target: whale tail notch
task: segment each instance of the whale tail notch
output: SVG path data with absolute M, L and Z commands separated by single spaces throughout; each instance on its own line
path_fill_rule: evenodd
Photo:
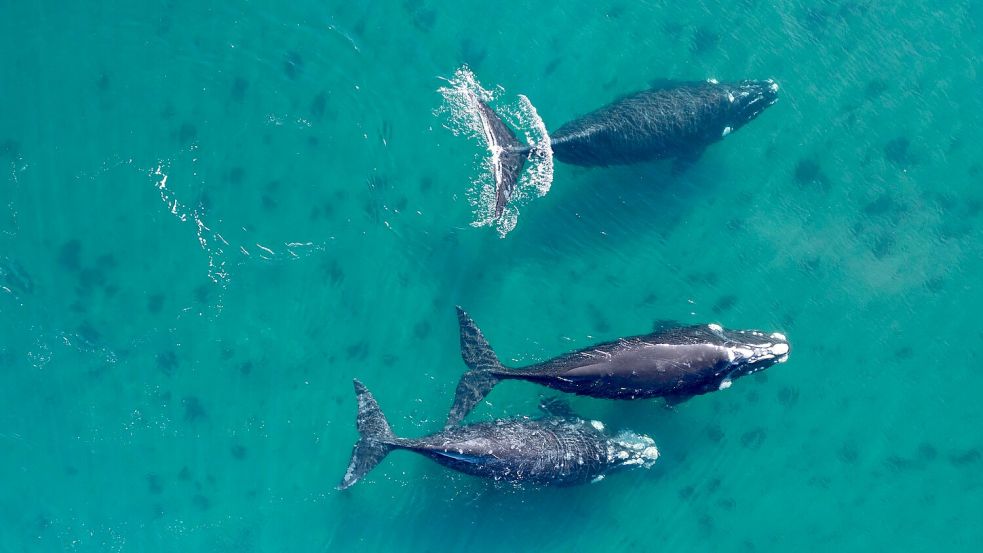
M 502 378 L 505 368 L 475 323 L 461 307 L 457 307 L 457 311 L 460 333 L 461 355 L 469 370 L 461 378 L 457 387 L 454 400 L 444 428 L 455 426 L 468 415 Z
M 530 147 L 520 142 L 513 131 L 486 102 L 479 100 L 478 104 L 482 129 L 492 155 L 490 162 L 492 174 L 495 182 L 495 217 L 501 217 L 514 192 L 525 163 L 530 153 Z
M 378 404 L 369 390 L 360 381 L 354 379 L 354 386 L 358 403 L 357 427 L 360 437 L 354 447 L 349 466 L 343 479 L 336 489 L 343 490 L 353 485 L 376 466 L 390 451 L 400 445 L 400 440 L 393 434 L 387 421 Z

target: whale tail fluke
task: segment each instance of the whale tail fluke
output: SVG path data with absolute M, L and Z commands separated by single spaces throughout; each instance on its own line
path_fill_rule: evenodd
M 462 376 L 455 393 L 454 401 L 445 424 L 445 428 L 456 425 L 467 416 L 501 379 L 505 369 L 478 327 L 462 308 L 457 307 L 457 311 L 460 333 L 461 355 L 469 370 Z
M 545 124 L 528 97 L 519 94 L 517 103 L 502 101 L 502 88 L 485 89 L 466 65 L 455 71 L 438 90 L 445 100 L 435 113 L 446 116 L 445 127 L 453 133 L 480 142 L 485 151 L 475 156 L 477 172 L 467 193 L 468 201 L 474 209 L 473 226 L 494 226 L 503 238 L 516 226 L 520 208 L 533 198 L 548 194 L 553 178 L 553 155 L 550 137 Z
M 514 192 L 524 165 L 529 155 L 530 147 L 520 142 L 512 130 L 486 102 L 478 100 L 478 104 L 482 129 L 487 140 L 489 149 L 492 153 L 491 169 L 495 184 L 495 217 L 501 217 Z
M 399 445 L 399 440 L 392 432 L 387 421 L 378 404 L 370 392 L 362 383 L 355 379 L 354 384 L 358 404 L 357 427 L 360 437 L 353 448 L 350 464 L 342 481 L 337 487 L 340 491 L 353 485 L 373 468 L 393 449 Z

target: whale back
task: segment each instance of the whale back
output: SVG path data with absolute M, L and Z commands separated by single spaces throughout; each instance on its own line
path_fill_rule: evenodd
M 448 467 L 468 474 L 516 482 L 559 485 L 587 482 L 603 473 L 608 467 L 607 449 L 608 438 L 583 420 L 557 417 L 540 419 L 515 419 L 453 427 L 437 434 L 416 440 L 413 449 Z
M 626 164 L 666 158 L 691 156 L 740 127 L 758 114 L 760 110 L 749 112 L 745 107 L 759 96 L 764 100 L 758 107 L 766 107 L 774 102 L 772 85 L 758 85 L 755 80 L 731 85 L 712 82 L 682 83 L 675 86 L 660 85 L 655 88 L 625 96 L 604 107 L 563 125 L 551 135 L 554 155 L 563 162 L 587 166 L 600 166 Z

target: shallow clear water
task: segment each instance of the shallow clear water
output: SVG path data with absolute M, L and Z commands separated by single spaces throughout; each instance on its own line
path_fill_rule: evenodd
M 258 2 L 204 8 L 194 1 L 0 4 L 0 489 L 0 551 L 627 550 L 928 550 L 972 550 L 983 538 L 983 442 L 977 376 L 983 355 L 980 313 L 983 105 L 977 78 L 983 10 L 977 2 L 766 2 L 501 4 L 414 0 L 376 3 Z M 457 475 L 411 453 L 395 452 L 354 489 L 336 492 L 355 438 L 353 376 L 372 389 L 399 435 L 418 436 L 439 429 L 461 371 L 453 305 L 466 306 L 504 360 L 525 363 L 619 336 L 648 332 L 657 319 L 784 331 L 793 343 L 790 362 L 668 411 L 655 401 L 615 402 L 574 398 L 578 413 L 654 436 L 664 456 L 652 469 L 614 474 L 601 483 L 573 488 L 516 490 Z M 775 78 L 782 100 L 678 175 L 668 163 L 590 170 L 557 164 L 550 193 L 523 206 L 515 229 L 503 239 L 491 228 L 476 228 L 468 194 L 481 146 L 446 130 L 437 88 L 463 63 L 506 96 L 527 95 L 549 129 L 657 80 Z M 541 387 L 505 382 L 471 420 L 535 413 Z

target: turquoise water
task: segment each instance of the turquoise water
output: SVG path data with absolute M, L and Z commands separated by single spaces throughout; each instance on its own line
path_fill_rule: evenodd
M 0 4 L 0 489 L 0 551 L 188 551 L 709 550 L 973 550 L 983 539 L 983 441 L 977 376 L 983 356 L 980 310 L 983 108 L 978 79 L 983 8 L 972 2 L 675 2 L 453 3 L 413 0 L 375 3 L 261 2 L 205 7 L 194 1 Z M 573 488 L 513 490 L 450 472 L 418 456 L 396 451 L 354 489 L 335 491 L 356 438 L 353 376 L 371 388 L 399 435 L 420 436 L 440 428 L 461 371 L 453 305 L 466 307 L 504 360 L 527 363 L 618 336 L 648 332 L 657 319 L 784 331 L 794 345 L 789 362 L 668 411 L 655 401 L 618 402 L 573 398 L 578 413 L 654 436 L 664 456 L 652 469 L 614 474 L 601 483 Z M 526 94 L 550 129 L 657 79 L 774 78 L 781 84 L 781 101 L 677 175 L 668 163 L 590 170 L 557 164 L 550 194 L 523 205 L 517 227 L 503 239 L 491 228 L 476 228 L 468 195 L 481 146 L 449 132 L 437 88 L 464 63 L 505 99 Z M 541 387 L 504 382 L 470 420 L 536 413 Z

